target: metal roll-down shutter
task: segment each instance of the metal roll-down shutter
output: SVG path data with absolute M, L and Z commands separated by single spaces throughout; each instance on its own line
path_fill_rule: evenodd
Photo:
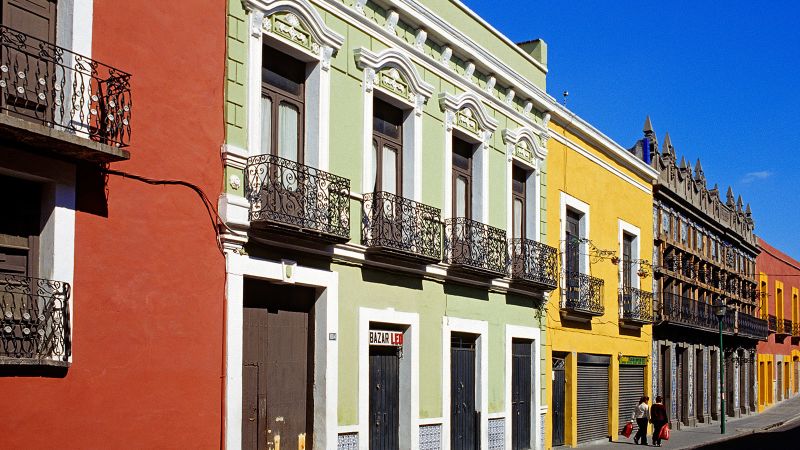
M 637 405 L 639 400 L 644 394 L 645 366 L 625 365 L 620 365 L 619 396 L 619 427 L 622 428 L 626 422 L 630 420 L 634 410 Z
M 577 413 L 578 442 L 584 442 L 608 438 L 609 414 L 609 386 L 608 372 L 610 360 L 609 356 L 578 354 Z

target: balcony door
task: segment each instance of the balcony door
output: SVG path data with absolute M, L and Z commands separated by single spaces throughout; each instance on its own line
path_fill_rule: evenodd
M 636 298 L 631 290 L 633 286 L 632 284 L 633 278 L 633 243 L 634 237 L 627 233 L 623 233 L 622 252 L 622 287 L 623 309 L 626 317 L 638 317 L 639 310 L 638 305 L 633 303 Z
M 0 78 L 5 82 L 1 101 L 2 108 L 14 116 L 41 121 L 51 121 L 54 108 L 52 102 L 55 68 L 51 61 L 56 57 L 54 50 L 48 44 L 55 44 L 56 30 L 56 2 L 49 0 L 0 0 L 2 4 L 0 11 L 0 23 L 16 32 L 22 32 L 29 36 L 17 44 L 16 37 L 3 45 L 2 54 L 2 64 L 14 70 L 1 71 Z M 18 77 L 21 72 L 25 77 Z
M 274 211 L 279 221 L 301 227 L 306 226 L 306 217 L 305 204 L 312 203 L 317 196 L 316 190 L 307 186 L 310 182 L 308 173 L 304 166 L 303 136 L 306 64 L 288 55 L 265 45 L 263 51 L 261 98 L 261 153 L 272 156 L 267 160 L 266 169 L 263 176 L 261 193 L 262 200 L 270 211 Z
M 525 239 L 526 237 L 526 183 L 527 175 L 526 171 L 515 165 L 512 168 L 512 206 L 513 220 L 512 237 L 515 239 Z
M 473 228 L 470 222 L 472 218 L 472 187 L 473 153 L 474 149 L 473 145 L 454 136 L 452 143 L 452 217 L 462 220 L 454 222 L 452 233 L 452 259 L 472 261 Z
M 580 306 L 580 272 L 581 244 L 580 225 L 581 215 L 575 211 L 569 210 L 567 212 L 565 228 L 565 261 L 564 261 L 566 276 L 566 298 L 568 307 L 573 307 Z
M 382 100 L 375 98 L 373 109 L 373 172 L 374 178 L 373 189 L 376 193 L 382 191 L 397 196 L 402 196 L 402 151 L 403 147 L 402 134 L 403 111 Z

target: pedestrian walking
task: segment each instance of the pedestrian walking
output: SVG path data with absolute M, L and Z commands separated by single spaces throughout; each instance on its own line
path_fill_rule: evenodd
M 653 425 L 653 430 L 652 441 L 655 446 L 660 447 L 661 443 L 660 433 L 662 428 L 669 422 L 665 405 L 663 404 L 663 400 L 661 396 L 657 396 L 651 410 L 651 421 Z
M 634 443 L 636 444 L 647 445 L 647 429 L 650 413 L 648 404 L 649 398 L 648 396 L 642 396 L 639 401 L 638 405 L 634 409 L 631 422 L 635 419 L 638 427 L 636 435 L 634 437 Z

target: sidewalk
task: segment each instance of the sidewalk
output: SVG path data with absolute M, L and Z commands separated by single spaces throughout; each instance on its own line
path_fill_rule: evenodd
M 728 419 L 726 423 L 726 434 L 721 436 L 719 423 L 695 427 L 685 427 L 681 430 L 671 430 L 671 440 L 662 442 L 662 448 L 679 449 L 692 449 L 713 442 L 730 439 L 734 437 L 778 427 L 789 421 L 800 419 L 800 396 L 795 396 L 794 398 L 787 400 L 760 413 L 747 416 L 736 419 Z M 630 439 L 620 435 L 617 436 L 618 441 L 583 445 L 579 447 L 589 450 L 632 450 L 643 447 L 634 445 L 632 434 Z M 650 435 L 648 436 L 648 443 L 652 444 Z

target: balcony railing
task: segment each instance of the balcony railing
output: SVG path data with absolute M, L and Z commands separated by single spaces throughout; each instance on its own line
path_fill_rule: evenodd
M 772 315 L 768 315 L 768 330 L 771 332 L 776 332 L 777 330 L 777 320 L 776 316 Z
M 0 109 L 10 114 L 51 128 L 84 136 L 94 141 L 118 147 L 126 147 L 130 140 L 132 107 L 130 89 L 130 74 L 5 26 L 0 27 Z
M 463 270 L 495 277 L 501 277 L 507 274 L 508 258 L 508 249 L 505 231 L 482 223 L 465 218 L 445 219 L 445 262 Z
M 792 336 L 795 337 L 800 337 L 800 323 L 793 323 L 792 326 Z
M 786 336 L 790 336 L 792 333 L 792 320 L 784 319 L 777 321 L 776 326 L 777 327 L 776 332 L 777 335 Z
M 662 293 L 659 304 L 656 309 L 656 320 L 701 329 L 708 331 L 714 332 L 718 331 L 718 320 L 714 312 L 713 305 L 693 299 L 670 293 Z M 732 308 L 728 308 L 728 312 L 723 320 L 723 331 L 729 333 L 733 333 L 735 322 L 735 312 Z
M 552 290 L 558 286 L 558 253 L 557 249 L 536 241 L 526 239 L 514 238 L 511 244 L 511 277 L 515 281 L 531 284 L 545 289 Z
M 250 203 L 249 220 L 254 223 L 260 223 L 286 230 L 295 231 L 325 240 L 343 242 L 349 240 L 350 220 L 349 193 L 350 180 L 274 155 L 259 155 L 248 158 L 246 170 L 245 194 Z
M 652 307 L 653 301 L 653 294 L 633 287 L 626 286 L 619 289 L 619 302 L 622 308 L 621 315 L 621 319 L 631 322 L 638 323 L 650 323 L 653 319 Z
M 71 354 L 69 310 L 70 285 L 63 282 L 4 274 L 0 274 L 0 364 L 51 365 L 66 365 Z
M 441 225 L 439 209 L 386 192 L 375 192 L 364 195 L 364 211 L 362 223 L 362 243 L 369 248 L 392 253 L 397 253 L 415 259 L 432 262 L 438 261 L 441 257 Z
M 766 320 L 762 319 L 740 312 L 738 315 L 738 335 L 755 338 L 761 340 L 766 340 L 768 336 L 768 325 Z
M 602 315 L 604 312 L 603 289 L 604 291 L 604 280 L 586 274 L 575 272 L 565 272 L 565 284 L 563 309 L 589 315 Z

